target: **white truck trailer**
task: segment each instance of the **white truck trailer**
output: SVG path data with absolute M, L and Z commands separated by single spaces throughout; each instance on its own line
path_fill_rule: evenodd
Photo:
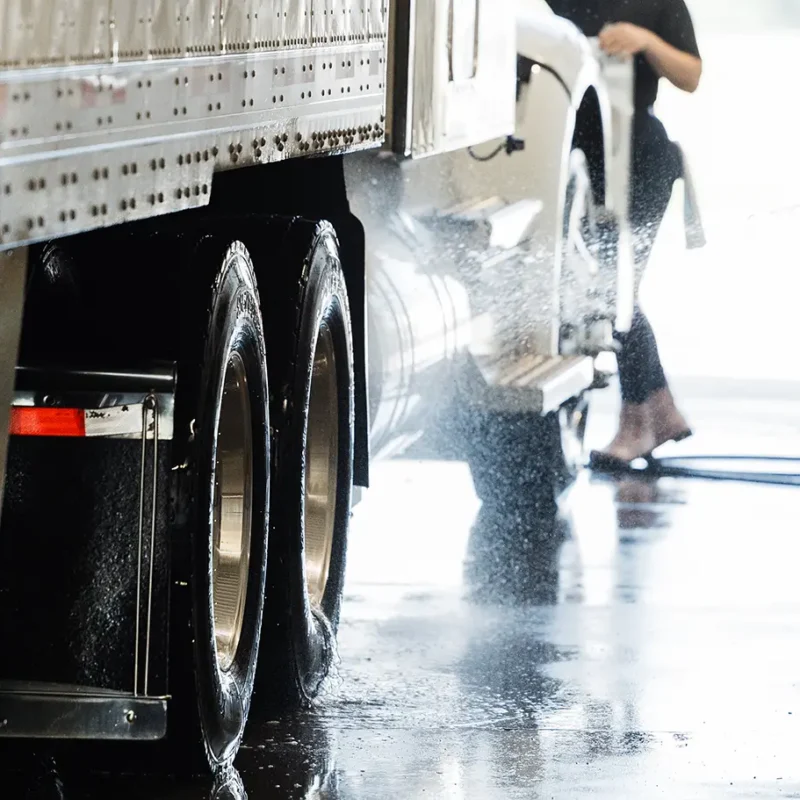
M 330 667 L 341 601 L 353 487 L 368 485 L 370 452 L 396 453 L 445 420 L 455 420 L 482 499 L 550 502 L 566 465 L 562 444 L 582 426 L 581 396 L 595 380 L 593 356 L 612 347 L 611 329 L 630 318 L 633 295 L 626 218 L 631 82 L 630 67 L 605 62 L 573 26 L 553 16 L 540 0 L 42 0 L 0 0 L 0 459 L 4 492 L 0 538 L 0 737 L 160 742 L 169 752 L 218 766 L 234 758 L 248 717 L 313 699 Z M 588 157 L 573 148 L 576 125 L 594 125 L 600 147 Z

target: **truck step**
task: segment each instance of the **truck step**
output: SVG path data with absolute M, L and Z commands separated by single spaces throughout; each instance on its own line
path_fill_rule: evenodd
M 481 379 L 471 392 L 475 403 L 485 410 L 545 414 L 555 411 L 566 402 L 592 386 L 595 374 L 593 358 L 587 356 L 547 357 L 532 355 L 517 355 L 513 357 L 496 358 L 476 357 L 475 361 Z
M 137 696 L 127 693 L 80 686 L 47 683 L 2 681 L 0 685 L 0 738 L 21 738 L 150 741 L 162 739 L 166 735 L 167 715 L 167 698 Z

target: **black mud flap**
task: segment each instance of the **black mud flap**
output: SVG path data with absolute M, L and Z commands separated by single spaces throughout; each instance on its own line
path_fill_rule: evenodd
M 171 473 L 172 373 L 169 369 L 120 372 L 18 370 L 16 397 L 12 408 L 8 474 L 0 534 L 0 637 L 14 646 L 0 649 L 0 721 L 7 720 L 4 736 L 73 738 L 148 739 L 163 737 L 166 717 L 169 578 L 169 484 Z

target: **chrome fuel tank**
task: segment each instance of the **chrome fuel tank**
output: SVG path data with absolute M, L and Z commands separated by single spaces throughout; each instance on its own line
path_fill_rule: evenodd
M 417 217 L 408 211 L 404 192 L 409 179 L 405 169 L 417 167 L 412 162 L 399 162 L 385 154 L 369 153 L 346 158 L 348 187 L 352 211 L 364 224 L 367 237 L 368 357 L 372 452 L 377 455 L 395 453 L 413 443 L 437 415 L 447 411 L 455 390 L 459 363 L 465 358 L 470 342 L 472 313 L 467 291 L 434 233 Z

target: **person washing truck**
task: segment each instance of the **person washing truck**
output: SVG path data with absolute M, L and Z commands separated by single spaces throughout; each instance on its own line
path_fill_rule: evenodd
M 633 130 L 633 150 L 629 216 L 634 237 L 637 289 L 671 197 L 674 182 L 685 174 L 680 151 L 669 138 L 663 125 L 653 112 L 661 77 L 665 78 L 678 88 L 691 93 L 698 88 L 702 72 L 702 62 L 690 13 L 684 0 L 550 0 L 551 7 L 560 15 L 572 21 L 588 36 L 597 37 L 602 50 L 611 55 L 634 57 L 636 70 L 635 107 Z M 594 470 L 623 470 L 635 459 L 647 456 L 663 443 L 687 439 L 693 432 L 672 396 L 661 362 L 653 330 L 637 302 L 629 332 L 616 334 L 619 344 L 618 360 L 622 403 L 618 432 L 606 449 L 590 453 L 590 465 Z M 577 134 L 580 146 L 589 154 L 596 148 L 594 128 L 585 125 Z

